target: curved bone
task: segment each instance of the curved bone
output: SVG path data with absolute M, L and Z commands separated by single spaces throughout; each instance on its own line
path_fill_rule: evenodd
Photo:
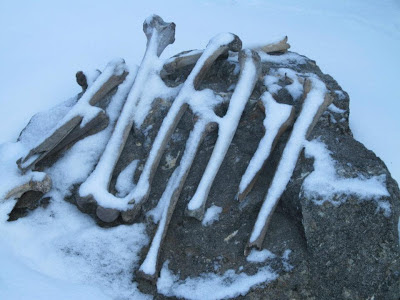
M 281 159 L 259 213 L 248 243 L 245 249 L 245 255 L 247 255 L 251 249 L 255 247 L 261 249 L 269 223 L 280 198 L 289 182 L 301 151 L 303 149 L 304 143 L 322 114 L 332 101 L 332 97 L 328 93 L 325 84 L 317 78 L 309 78 L 304 85 L 304 89 L 306 96 L 300 113 L 295 123 L 291 134 L 283 152 Z
M 121 60 L 113 61 L 108 64 L 104 71 L 97 79 L 94 84 L 89 87 L 77 103 L 47 136 L 43 138 L 41 142 L 36 146 L 25 156 L 20 158 L 17 162 L 19 168 L 23 173 L 34 167 L 36 163 L 67 144 L 70 143 L 100 124 L 102 128 L 107 125 L 108 119 L 103 110 L 94 106 L 125 79 L 127 73 L 125 63 L 121 58 Z
M 238 82 L 232 95 L 226 115 L 218 121 L 219 126 L 218 133 L 218 138 L 208 164 L 196 191 L 192 198 L 188 204 L 186 213 L 191 216 L 200 220 L 204 217 L 205 204 L 213 182 L 227 152 L 235 133 L 240 120 L 241 115 L 258 79 L 261 71 L 260 62 L 260 58 L 256 52 L 251 50 L 241 50 L 239 58 L 241 69 Z
M 187 108 L 188 104 L 199 86 L 206 73 L 217 58 L 220 55 L 228 50 L 237 51 L 241 48 L 241 41 L 236 35 L 230 34 L 221 34 L 211 39 L 201 57 L 196 64 L 183 86 L 179 94 L 173 103 L 166 117 L 165 118 L 155 139 L 141 175 L 135 189 L 131 195 L 131 202 L 138 209 L 147 198 L 150 191 L 151 182 L 157 168 L 165 147 L 183 114 Z
M 295 111 L 293 106 L 278 103 L 274 100 L 269 92 L 265 92 L 261 98 L 263 107 L 265 108 L 265 118 L 263 123 L 266 130 L 264 137 L 261 140 L 256 151 L 253 156 L 241 180 L 237 197 L 239 201 L 243 200 L 251 190 L 259 175 L 265 162 L 275 147 L 280 137 L 286 130 L 289 127 L 294 123 Z
M 31 191 L 36 191 L 41 192 L 44 194 L 48 192 L 51 189 L 52 183 L 51 179 L 47 174 L 39 172 L 33 172 L 32 175 L 20 184 L 7 192 L 4 198 L 7 199 L 13 197 L 19 198 L 20 197 L 26 192 Z
M 147 46 L 146 51 L 131 90 L 117 122 L 112 135 L 95 169 L 86 181 L 80 186 L 80 196 L 86 201 L 81 201 L 83 206 L 85 202 L 92 202 L 89 198 L 93 198 L 97 203 L 105 208 L 113 208 L 122 210 L 126 210 L 128 201 L 127 198 L 119 198 L 109 193 L 108 189 L 115 166 L 118 161 L 134 122 L 141 123 L 138 119 L 143 119 L 144 111 L 138 112 L 141 116 L 135 115 L 139 107 L 148 107 L 149 110 L 152 102 L 160 95 L 148 93 L 151 83 L 155 80 L 159 80 L 159 74 L 160 64 L 159 55 L 168 45 L 174 41 L 175 27 L 175 23 L 166 23 L 158 16 L 154 15 L 145 20 L 143 26 L 143 30 L 147 37 Z
M 283 53 L 287 51 L 290 47 L 290 44 L 287 43 L 288 39 L 288 38 L 286 35 L 283 39 L 273 43 L 266 44 L 266 45 L 254 48 L 254 50 L 260 50 L 264 52 L 269 54 L 272 53 Z

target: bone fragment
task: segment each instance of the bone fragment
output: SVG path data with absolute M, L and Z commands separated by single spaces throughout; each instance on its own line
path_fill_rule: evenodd
M 29 191 L 35 191 L 40 192 L 44 194 L 48 192 L 51 188 L 52 187 L 52 183 L 51 179 L 47 174 L 43 173 L 39 173 L 33 172 L 32 177 L 28 180 L 13 188 L 7 192 L 4 198 L 7 199 L 12 197 L 19 198 L 25 193 Z
M 293 106 L 278 103 L 274 100 L 269 92 L 265 92 L 261 98 L 265 113 L 264 126 L 266 130 L 264 137 L 261 140 L 256 151 L 251 159 L 239 185 L 238 197 L 239 202 L 243 200 L 251 190 L 261 171 L 263 166 L 275 147 L 281 135 L 294 123 L 295 111 Z
M 117 60 L 109 63 L 104 71 L 92 86 L 87 89 L 77 103 L 57 125 L 50 134 L 45 137 L 25 156 L 20 158 L 17 162 L 18 166 L 23 173 L 32 168 L 34 168 L 35 164 L 47 157 L 49 155 L 59 150 L 88 132 L 95 127 L 101 124 L 100 128 L 104 128 L 108 123 L 108 119 L 103 110 L 94 106 L 125 79 L 127 74 L 124 60 Z
M 230 145 L 235 133 L 245 106 L 252 93 L 261 71 L 260 62 L 260 57 L 255 51 L 246 49 L 241 51 L 239 55 L 239 61 L 241 69 L 237 85 L 232 95 L 226 115 L 218 121 L 219 128 L 218 131 L 218 138 L 208 164 L 195 193 L 188 204 L 186 212 L 189 216 L 202 220 L 204 214 L 206 201 L 213 182 L 221 165 Z
M 260 51 L 258 50 L 260 50 L 268 54 L 273 53 L 283 53 L 287 51 L 290 47 L 290 44 L 287 43 L 288 39 L 288 37 L 286 36 L 281 40 L 279 41 L 274 43 L 266 44 L 266 45 L 254 48 L 254 50 Z
M 304 91 L 306 96 L 300 113 L 293 127 L 291 134 L 283 152 L 282 156 L 263 203 L 254 226 L 249 240 L 245 249 L 245 255 L 248 255 L 250 250 L 255 247 L 261 249 L 271 218 L 280 198 L 284 191 L 292 175 L 301 151 L 304 147 L 304 143 L 322 114 L 331 103 L 333 99 L 327 92 L 325 84 L 317 78 L 309 78 L 304 85 Z

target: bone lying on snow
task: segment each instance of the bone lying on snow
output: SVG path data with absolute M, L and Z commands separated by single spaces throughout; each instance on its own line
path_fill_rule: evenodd
M 89 87 L 75 105 L 50 133 L 45 137 L 34 148 L 30 150 L 28 154 L 17 161 L 18 166 L 23 173 L 30 169 L 34 168 L 35 164 L 69 144 L 75 141 L 88 132 L 94 133 L 105 128 L 108 123 L 108 118 L 103 110 L 94 106 L 125 79 L 127 72 L 124 60 L 117 60 L 109 63 L 102 74 L 98 77 L 94 84 Z
M 5 199 L 8 199 L 12 197 L 19 198 L 25 193 L 31 191 L 35 191 L 40 192 L 44 194 L 48 192 L 51 188 L 52 187 L 52 183 L 51 179 L 47 174 L 41 173 L 36 175 L 34 171 L 32 178 L 28 181 L 26 181 L 8 191 L 6 195 L 5 194 Z
M 245 249 L 245 255 L 248 255 L 251 249 L 255 247 L 261 249 L 268 227 L 274 211 L 292 175 L 301 151 L 304 147 L 304 143 L 322 114 L 331 103 L 333 99 L 329 94 L 324 83 L 316 78 L 311 77 L 304 82 L 304 89 L 305 97 L 302 109 L 293 127 L 293 129 L 285 147 L 281 158 L 261 208 Z
M 158 15 L 153 15 L 145 20 L 143 26 L 143 30 L 147 38 L 147 48 L 135 79 L 119 118 L 116 124 L 112 135 L 95 169 L 86 181 L 81 185 L 80 192 L 81 199 L 79 203 L 83 208 L 88 202 L 91 206 L 94 200 L 98 205 L 105 207 L 112 206 L 114 202 L 119 202 L 122 210 L 126 210 L 130 198 L 129 194 L 126 198 L 117 198 L 108 191 L 111 179 L 114 169 L 125 146 L 126 141 L 134 123 L 134 122 L 141 123 L 136 119 L 144 117 L 138 114 L 146 114 L 145 112 L 137 113 L 138 107 L 151 107 L 152 102 L 159 96 L 150 96 L 145 92 L 150 88 L 148 82 L 152 82 L 155 77 L 159 77 L 159 68 L 160 62 L 159 57 L 163 50 L 170 44 L 174 42 L 175 36 L 175 24 L 164 22 Z M 125 218 L 135 215 L 131 211 L 124 214 Z M 101 187 L 97 184 L 101 181 Z

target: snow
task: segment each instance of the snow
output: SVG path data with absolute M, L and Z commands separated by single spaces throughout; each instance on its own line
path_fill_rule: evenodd
M 207 209 L 203 219 L 202 221 L 202 225 L 204 226 L 208 226 L 219 220 L 219 216 L 222 211 L 222 208 L 218 206 L 214 205 L 212 205 Z
M 224 274 L 220 275 L 212 273 L 205 273 L 193 278 L 189 277 L 184 280 L 180 280 L 178 275 L 173 274 L 168 267 L 168 261 L 163 266 L 160 276 L 157 282 L 157 288 L 158 292 L 166 296 L 173 296 L 193 300 L 197 300 L 210 299 L 208 300 L 233 298 L 241 295 L 245 295 L 252 287 L 275 280 L 279 276 L 268 265 L 260 268 L 257 271 L 254 275 L 249 275 L 243 272 L 237 273 L 231 269 L 227 270 Z
M 268 259 L 272 259 L 276 257 L 276 255 L 266 249 L 261 250 L 261 251 L 254 249 L 252 249 L 250 253 L 247 257 L 247 261 L 254 263 L 262 263 L 266 261 Z
M 257 67 L 253 61 L 250 50 L 243 50 L 247 52 L 236 87 L 231 97 L 228 109 L 225 116 L 218 120 L 219 129 L 218 130 L 218 137 L 215 146 L 204 173 L 195 193 L 187 206 L 189 210 L 194 210 L 198 209 L 205 204 L 210 188 L 227 152 L 235 133 L 245 106 L 252 92 L 257 79 Z
M 339 114 L 341 114 L 345 112 L 346 110 L 341 109 L 336 106 L 336 105 L 332 103 L 332 104 L 328 106 L 328 109 L 333 112 Z
M 134 182 L 133 181 L 134 175 L 139 162 L 139 160 L 134 160 L 124 168 L 118 176 L 115 186 L 115 188 L 119 197 L 123 197 L 127 195 L 135 186 Z
M 265 117 L 263 124 L 266 130 L 265 134 L 259 143 L 258 147 L 251 160 L 250 161 L 246 170 L 242 177 L 239 187 L 239 194 L 243 193 L 260 170 L 271 153 L 273 142 L 277 134 L 283 123 L 287 121 L 293 108 L 289 105 L 277 103 L 269 92 L 265 92 L 262 96 L 261 99 L 265 108 Z
M 350 96 L 350 124 L 355 137 L 377 153 L 385 162 L 396 179 L 400 180 L 400 139 L 395 139 L 400 129 L 400 123 L 397 117 L 399 104 L 398 81 L 400 42 L 400 12 L 398 0 L 375 1 L 367 0 L 325 2 L 312 0 L 299 2 L 292 0 L 280 1 L 206 0 L 181 2 L 177 0 L 166 1 L 152 0 L 141 3 L 135 2 L 115 1 L 111 4 L 105 1 L 45 1 L 32 2 L 0 1 L 1 70 L 0 109 L 0 143 L 17 139 L 19 133 L 33 114 L 48 108 L 80 92 L 80 88 L 75 82 L 75 72 L 82 69 L 86 70 L 103 69 L 103 63 L 116 56 L 123 57 L 130 63 L 139 63 L 145 44 L 145 36 L 137 33 L 145 17 L 154 12 L 177 24 L 177 38 L 175 43 L 167 48 L 164 56 L 168 57 L 184 50 L 202 47 L 216 31 L 227 31 L 237 33 L 246 45 L 260 43 L 265 38 L 288 35 L 293 50 L 315 59 L 323 71 L 332 75 Z M 49 298 L 79 298 L 78 294 L 87 299 L 104 299 L 91 288 L 85 289 L 67 280 L 63 285 L 50 274 L 40 277 L 41 284 L 34 273 L 30 272 L 21 253 L 10 248 L 4 237 L 0 235 L 1 266 L 0 299 L 44 299 L 42 287 L 46 287 Z M 29 258 L 38 260 L 48 252 L 54 251 L 54 245 L 47 243 L 35 243 L 36 250 Z M 29 229 L 42 219 L 29 216 L 26 223 L 15 234 L 15 238 L 30 234 Z M 81 225 L 85 216 L 80 213 L 78 217 L 65 219 L 65 227 L 69 228 L 76 222 Z M 64 110 L 61 117 L 49 113 L 49 129 L 66 114 Z M 0 206 L 6 205 L 0 215 L 4 217 L 11 209 L 14 201 L 10 200 Z M 109 284 L 103 282 L 93 284 L 103 291 Z M 87 278 L 98 277 L 98 270 L 94 268 Z M 76 281 L 87 286 L 87 280 L 77 276 Z M 77 271 L 87 263 L 83 259 L 81 265 L 72 265 Z M 5 231 L 12 227 L 3 227 L 7 224 L 1 221 L 0 230 Z M 37 232 L 38 236 L 45 235 L 50 227 Z M 57 296 L 52 293 L 51 287 L 60 291 Z M 29 244 L 20 241 L 20 250 Z M 71 269 L 70 264 L 64 264 L 65 270 Z M 25 268 L 18 274 L 20 267 L 20 262 Z M 265 55 L 265 60 L 277 58 Z M 135 295 L 134 299 L 140 299 L 140 295 Z M 48 211 L 41 211 L 46 217 Z M 58 235 L 52 229 L 50 234 Z M 180 7 L 174 11 L 170 7 Z M 290 59 L 302 59 L 298 56 Z M 63 271 L 62 264 L 58 270 Z M 19 224 L 21 220 L 11 224 Z M 19 286 L 12 285 L 22 282 Z
M 275 207 L 286 187 L 291 177 L 299 156 L 300 152 L 303 148 L 303 144 L 306 138 L 307 132 L 319 108 L 324 101 L 324 97 L 327 90 L 325 84 L 317 78 L 311 77 L 307 79 L 311 81 L 312 87 L 305 100 L 300 114 L 294 124 L 292 132 L 283 152 L 282 156 L 261 208 L 249 240 L 252 244 L 260 235 L 268 217 L 273 211 Z
M 389 216 L 391 212 L 390 204 L 381 198 L 390 196 L 385 183 L 386 179 L 386 175 L 374 176 L 370 178 L 365 178 L 360 175 L 356 178 L 340 178 L 336 173 L 335 166 L 336 162 L 330 157 L 330 153 L 324 143 L 314 140 L 309 142 L 305 142 L 305 156 L 314 158 L 314 171 L 307 176 L 303 182 L 302 189 L 306 196 L 311 199 L 314 199 L 313 202 L 320 205 L 327 201 L 335 205 L 339 205 L 345 201 L 348 195 L 357 195 L 357 198 L 374 200 L 377 202 L 378 208 L 383 211 L 384 215 Z M 340 196 L 339 200 L 334 200 L 333 195 Z

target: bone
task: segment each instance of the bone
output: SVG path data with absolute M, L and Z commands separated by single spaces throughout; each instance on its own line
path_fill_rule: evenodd
M 97 126 L 104 128 L 108 123 L 108 119 L 104 111 L 99 108 L 94 106 L 125 79 L 127 73 L 125 69 L 125 62 L 122 60 L 117 60 L 109 63 L 104 71 L 98 78 L 93 85 L 90 86 L 75 105 L 50 133 L 39 142 L 38 145 L 31 149 L 26 156 L 20 158 L 17 162 L 18 166 L 23 173 L 30 169 L 34 168 L 37 163 L 47 157 L 54 152 L 77 140 L 83 135 L 87 133 Z
M 295 116 L 295 111 L 293 106 L 277 103 L 273 98 L 269 92 L 265 92 L 261 98 L 261 104 L 265 112 L 264 126 L 266 130 L 264 137 L 261 140 L 256 151 L 251 159 L 239 185 L 239 189 L 237 197 L 239 201 L 243 200 L 251 190 L 259 175 L 266 161 L 275 147 L 281 135 L 293 124 Z
M 219 128 L 218 131 L 218 138 L 208 164 L 195 193 L 188 204 L 186 214 L 202 221 L 204 214 L 206 201 L 213 182 L 227 152 L 235 133 L 245 106 L 250 97 L 261 72 L 260 61 L 259 55 L 254 50 L 242 50 L 239 55 L 239 61 L 241 68 L 237 85 L 232 95 L 226 115 L 218 121 Z
M 163 78 L 178 71 L 180 69 L 185 67 L 194 65 L 200 57 L 204 50 L 189 50 L 191 51 L 186 51 L 178 54 L 172 57 L 165 61 L 163 68 L 161 72 L 161 77 Z M 283 53 L 287 51 L 290 47 L 290 46 L 287 42 L 288 39 L 286 35 L 283 39 L 277 42 L 273 43 L 265 44 L 267 45 L 251 48 L 257 51 L 262 51 L 268 54 L 275 53 Z M 219 57 L 223 58 L 228 58 L 228 52 L 223 53 L 226 54 Z
M 47 174 L 43 173 L 33 172 L 32 176 L 30 176 L 30 179 L 26 180 L 17 186 L 16 186 L 7 192 L 4 198 L 8 199 L 12 197 L 19 198 L 25 193 L 31 191 L 35 191 L 40 192 L 44 194 L 48 192 L 51 188 L 52 187 L 52 183 L 51 179 Z
M 126 201 L 122 198 L 118 198 L 110 194 L 108 190 L 113 172 L 133 125 L 136 121 L 135 114 L 139 106 L 146 106 L 150 107 L 155 98 L 144 96 L 144 93 L 149 87 L 147 83 L 151 81 L 154 76 L 159 76 L 159 56 L 168 45 L 174 42 L 175 24 L 165 22 L 158 16 L 154 15 L 145 20 L 143 26 L 143 30 L 147 38 L 147 47 L 141 64 L 130 92 L 119 118 L 116 124 L 112 135 L 95 169 L 86 181 L 81 185 L 80 194 L 83 200 L 82 206 L 85 206 L 85 202 L 92 202 L 91 198 L 101 206 L 106 207 L 110 204 L 108 200 L 110 198 L 121 203 Z M 101 189 L 101 193 L 98 193 L 99 189 L 98 181 L 102 183 Z M 127 206 L 128 199 L 125 204 L 120 206 Z
M 304 82 L 305 99 L 301 111 L 293 127 L 291 134 L 283 152 L 282 156 L 257 218 L 250 237 L 245 249 L 245 255 L 248 255 L 252 248 L 256 248 L 261 249 L 268 227 L 274 211 L 292 175 L 301 151 L 304 147 L 304 143 L 309 136 L 312 130 L 322 114 L 331 103 L 333 99 L 327 92 L 325 84 L 317 78 L 310 78 Z
M 263 46 L 253 48 L 255 49 L 253 50 L 262 51 L 268 54 L 275 53 L 281 53 L 288 52 L 286 51 L 290 48 L 290 44 L 287 43 L 288 39 L 288 38 L 286 35 L 283 39 L 277 42 L 267 44 Z
M 155 282 L 157 279 L 157 272 L 159 268 L 159 256 L 161 252 L 161 247 L 167 232 L 169 224 L 175 209 L 176 205 L 185 182 L 188 175 L 194 159 L 202 141 L 207 134 L 211 131 L 213 126 L 205 120 L 200 119 L 196 123 L 186 143 L 185 151 L 181 160 L 181 164 L 175 170 L 169 179 L 167 186 L 159 202 L 164 202 L 164 207 L 161 218 L 146 257 L 139 269 L 138 276 L 150 281 Z
M 239 38 L 232 34 L 222 34 L 213 38 L 209 43 L 184 84 L 163 122 L 155 139 L 141 175 L 132 196 L 131 204 L 140 207 L 143 201 L 147 200 L 149 194 L 152 180 L 166 145 L 175 129 L 178 123 L 188 106 L 188 103 L 212 64 L 220 55 L 228 50 L 237 51 L 241 48 L 241 42 Z

